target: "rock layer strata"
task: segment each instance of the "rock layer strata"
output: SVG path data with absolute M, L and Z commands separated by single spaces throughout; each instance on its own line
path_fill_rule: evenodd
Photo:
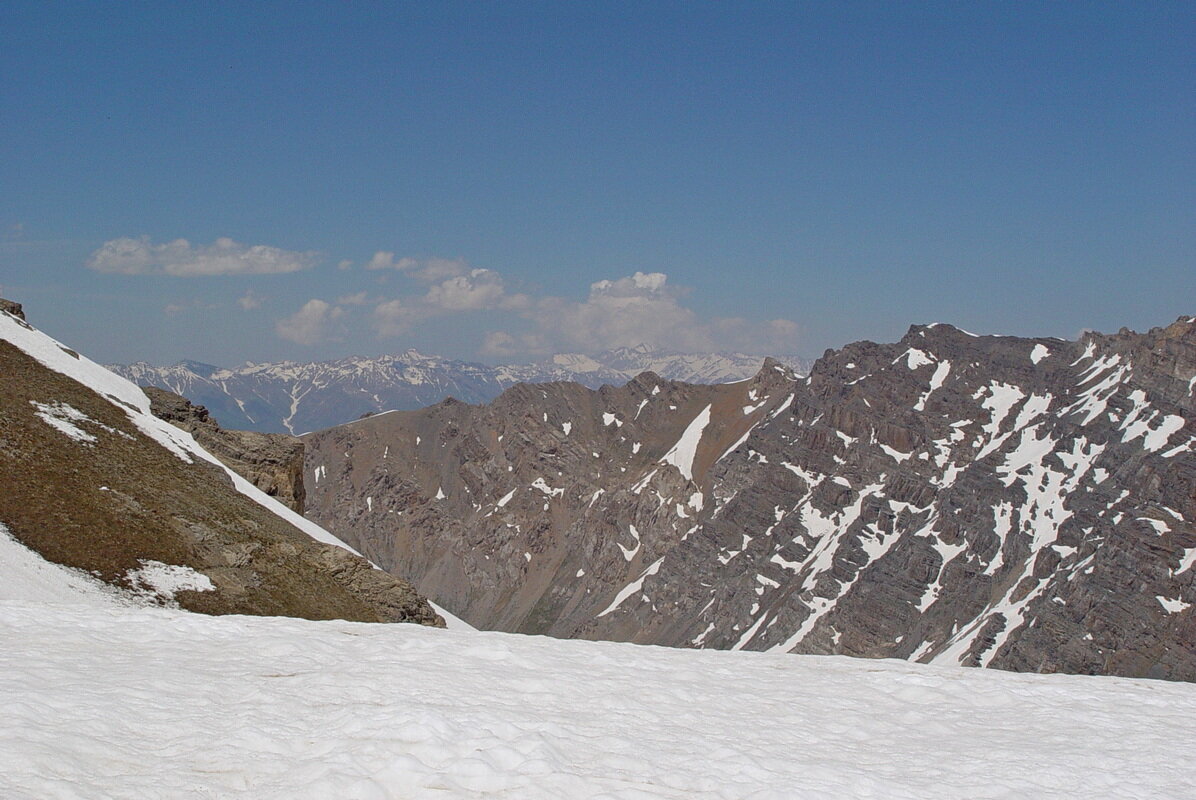
M 484 628 L 681 646 L 842 654 L 1046 672 L 1094 673 L 1196 680 L 1196 317 L 1145 333 L 1087 334 L 1078 341 L 975 336 L 946 325 L 916 326 L 894 345 L 859 342 L 825 354 L 805 379 L 772 362 L 750 381 L 712 386 L 673 383 L 645 373 L 625 387 L 593 391 L 574 384 L 518 385 L 484 407 L 448 401 L 421 411 L 383 414 L 306 437 L 309 515 L 467 621 Z

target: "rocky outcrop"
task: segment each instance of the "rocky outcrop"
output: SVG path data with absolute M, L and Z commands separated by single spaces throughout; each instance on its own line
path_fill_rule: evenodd
M 0 311 L 8 313 L 22 320 L 25 320 L 22 304 L 2 298 L 0 298 Z
M 389 569 L 410 576 L 419 589 L 478 627 L 681 646 L 844 654 L 1033 671 L 1196 679 L 1196 317 L 1146 333 L 1087 334 L 1077 342 L 972 335 L 946 325 L 916 326 L 897 344 L 857 343 L 825 354 L 804 379 L 771 362 L 751 381 L 719 386 L 678 384 L 648 373 L 620 389 L 593 391 L 569 383 L 515 386 L 486 407 L 446 402 L 422 411 L 385 414 L 308 436 L 309 513 Z
M 249 431 L 224 430 L 209 414 L 205 406 L 192 404 L 189 400 L 172 392 L 154 387 L 143 387 L 151 402 L 151 410 L 154 415 L 191 433 L 202 447 L 271 496 L 276 497 L 300 514 L 304 512 L 305 496 L 303 480 L 304 446 L 301 440 L 284 434 L 267 434 Z
M 334 537 L 243 482 L 239 490 L 227 470 L 212 461 L 184 434 L 150 414 L 148 399 L 135 387 L 6 313 L 0 315 L 0 523 L 20 542 L 55 563 L 80 569 L 122 590 L 203 613 L 272 615 L 379 622 L 410 622 L 443 626 L 443 621 L 409 583 L 374 568 L 368 561 L 338 545 Z

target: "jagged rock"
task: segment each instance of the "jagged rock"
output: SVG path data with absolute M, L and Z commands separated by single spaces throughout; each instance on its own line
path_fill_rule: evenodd
M 301 440 L 284 434 L 268 434 L 249 431 L 224 430 L 209 414 L 204 406 L 193 404 L 187 399 L 167 390 L 154 387 L 142 387 L 151 402 L 151 410 L 155 415 L 191 433 L 199 444 L 269 495 L 277 498 L 301 514 L 304 510 L 305 492 L 303 481 L 304 446 Z
M 22 304 L 2 298 L 0 298 L 0 311 L 6 312 L 22 320 L 26 320 Z
M 519 385 L 486 406 L 444 403 L 424 410 L 381 415 L 308 436 L 309 514 L 461 617 L 483 628 L 683 646 L 846 654 L 1032 670 L 1196 679 L 1196 317 L 1146 333 L 1086 334 L 1079 342 L 974 335 L 944 325 L 914 326 L 897 344 L 856 343 L 824 354 L 806 379 L 770 362 L 751 381 L 715 386 L 682 385 L 647 374 L 623 387 L 592 391 L 573 384 Z

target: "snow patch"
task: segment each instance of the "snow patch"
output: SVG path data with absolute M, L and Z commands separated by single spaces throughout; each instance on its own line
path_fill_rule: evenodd
M 1173 614 L 1180 613 L 1190 607 L 1191 604 L 1178 599 L 1172 599 L 1162 596 L 1156 596 L 1156 599 L 1168 614 Z
M 618 608 L 627 599 L 633 595 L 641 591 L 643 584 L 647 577 L 654 575 L 658 572 L 665 557 L 661 557 L 641 573 L 639 577 L 622 589 L 608 607 L 596 616 L 599 618 L 605 616 Z
M 921 411 L 925 410 L 925 403 L 929 396 L 942 386 L 949 374 L 951 369 L 951 363 L 944 360 L 938 364 L 930 380 L 929 388 L 925 393 L 921 395 L 914 407 L 914 411 Z
M 97 437 L 83 430 L 76 423 L 85 421 L 94 422 L 89 417 L 68 404 L 64 403 L 49 404 L 30 401 L 38 409 L 36 416 L 71 439 L 89 445 L 97 441 Z
M 535 481 L 532 482 L 531 487 L 540 491 L 550 497 L 558 497 L 564 494 L 564 488 L 551 488 L 542 477 L 538 477 Z
M 140 568 L 128 571 L 125 576 L 135 590 L 151 595 L 164 602 L 174 602 L 177 592 L 186 591 L 205 592 L 214 591 L 216 587 L 208 576 L 189 567 L 180 565 L 168 565 L 162 562 L 151 560 L 142 560 Z
M 906 352 L 896 358 L 892 363 L 896 364 L 900 362 L 904 359 L 908 368 L 911 370 L 934 363 L 934 359 L 922 350 L 914 348 L 909 348 Z
M 690 423 L 676 444 L 661 459 L 662 463 L 671 464 L 676 467 L 687 480 L 693 480 L 693 464 L 702 435 L 710 420 L 711 412 L 711 405 L 707 405 Z

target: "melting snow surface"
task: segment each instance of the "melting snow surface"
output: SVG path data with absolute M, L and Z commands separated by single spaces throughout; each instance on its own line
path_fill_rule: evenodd
M 880 444 L 879 446 L 882 451 L 899 463 L 903 462 L 911 457 L 912 453 L 904 452 L 904 453 L 884 444 Z
M 159 561 L 147 560 L 141 562 L 142 566 L 135 570 L 131 570 L 126 574 L 132 585 L 163 600 L 173 601 L 178 591 L 192 591 L 201 592 L 214 591 L 215 587 L 209 577 L 189 567 L 178 565 L 169 565 Z
M 1191 604 L 1180 600 L 1167 598 L 1163 596 L 1156 596 L 1157 600 L 1169 614 L 1174 614 L 1179 613 L 1189 608 Z
M 4 525 L 0 522 L 0 609 L 10 606 L 31 604 L 44 605 L 56 605 L 65 604 L 97 607 L 116 600 L 115 592 L 85 572 L 49 562 L 16 540 Z M 0 743 L 5 735 L 0 731 Z M 0 671 L 0 681 L 5 675 Z M 48 608 L 43 612 L 50 615 Z
M 35 401 L 31 401 L 38 410 L 35 414 L 45 422 L 70 438 L 85 444 L 90 444 L 97 441 L 97 437 L 79 427 L 77 423 L 87 422 L 94 423 L 89 417 L 68 404 L 64 403 L 47 404 Z
M 677 442 L 662 459 L 662 463 L 667 463 L 676 466 L 683 476 L 688 480 L 693 480 L 693 465 L 699 443 L 705 428 L 709 424 L 711 413 L 711 405 L 707 405 L 690 423 Z
M 25 606 L 0 605 L 0 674 L 6 698 L 0 733 L 0 796 L 15 798 L 253 797 L 265 800 L 343 798 L 546 800 L 573 798 L 635 800 L 958 797 L 1061 798 L 1187 797 L 1196 778 L 1189 751 L 1196 729 L 1196 693 L 1188 684 L 1061 675 L 1040 676 L 847 658 L 687 650 L 478 632 L 239 616 L 207 617 L 174 610 L 93 606 Z
M 1039 342 L 1033 349 L 1030 356 L 1032 363 L 1037 364 L 1052 353 L 1049 348 Z

